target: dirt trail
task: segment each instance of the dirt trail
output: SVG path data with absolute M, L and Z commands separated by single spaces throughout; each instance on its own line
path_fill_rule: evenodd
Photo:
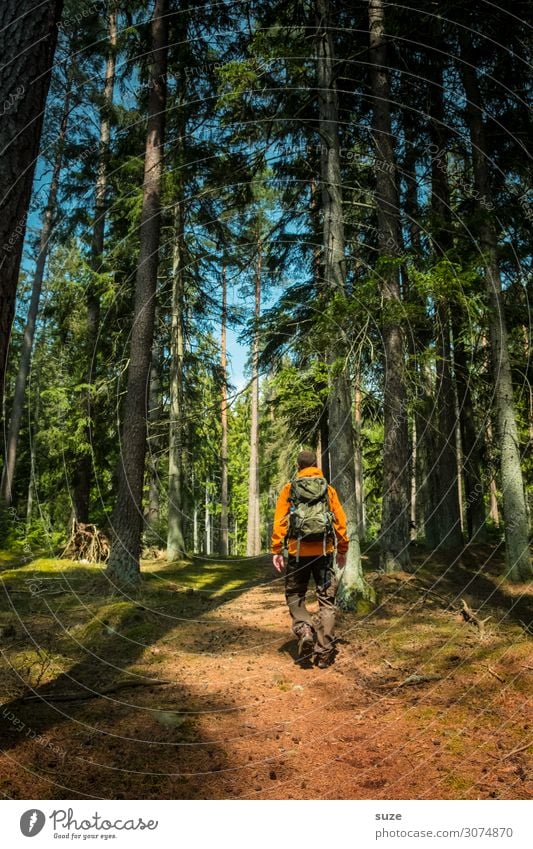
M 457 604 L 453 588 L 428 583 L 431 593 L 422 594 L 420 580 L 406 576 L 373 575 L 382 602 L 371 615 L 339 614 L 339 653 L 335 664 L 324 671 L 297 659 L 281 588 L 264 561 L 257 566 L 254 585 L 221 593 L 179 588 L 174 593 L 171 624 L 126 667 L 114 652 L 95 652 L 93 680 L 69 673 L 60 682 L 51 678 L 39 688 L 42 695 L 74 688 L 77 680 L 97 690 L 103 662 L 123 672 L 173 682 L 166 686 L 129 689 L 87 701 L 35 705 L 13 699 L 7 708 L 26 726 L 22 732 L 4 715 L 0 769 L 2 793 L 15 798 L 346 798 L 531 798 L 533 789 L 531 704 L 532 646 L 523 627 L 500 608 L 484 606 L 492 617 L 484 640 L 454 612 Z M 138 603 L 132 622 L 162 616 Z M 26 727 L 43 737 L 28 739 Z M 413 673 L 428 679 L 410 684 Z M 156 564 L 152 574 L 165 576 Z

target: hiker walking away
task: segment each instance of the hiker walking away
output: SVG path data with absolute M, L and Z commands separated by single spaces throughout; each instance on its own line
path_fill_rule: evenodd
M 326 667 L 334 660 L 335 620 L 335 599 L 338 583 L 334 570 L 334 552 L 338 567 L 344 568 L 349 544 L 345 514 L 335 489 L 328 484 L 321 471 L 316 465 L 317 459 L 314 451 L 301 451 L 297 458 L 298 474 L 282 488 L 275 511 L 272 538 L 273 565 L 280 573 L 284 567 L 283 548 L 288 547 L 287 569 L 285 575 L 285 595 L 292 621 L 292 629 L 298 640 L 298 650 L 300 655 L 306 650 L 314 655 L 320 669 Z M 306 606 L 305 599 L 311 574 L 314 578 L 319 606 L 319 612 L 316 625 Z

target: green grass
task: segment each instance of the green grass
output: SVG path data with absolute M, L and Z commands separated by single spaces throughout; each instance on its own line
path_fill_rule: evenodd
M 85 669 L 93 663 L 92 654 L 124 669 L 132 669 L 132 664 L 161 663 L 160 655 L 150 655 L 150 649 L 163 638 L 183 643 L 198 626 L 187 621 L 208 616 L 211 608 L 234 599 L 236 594 L 258 581 L 258 567 L 242 560 L 201 560 L 173 562 L 151 561 L 143 563 L 141 587 L 129 596 L 116 596 L 106 578 L 104 567 L 53 558 L 40 557 L 19 566 L 13 553 L 3 551 L 1 562 L 5 567 L 0 573 L 0 626 L 12 625 L 17 635 L 5 644 L 5 670 L 16 669 L 28 683 L 34 684 L 40 673 L 42 683 L 81 664 Z
M 473 781 L 467 777 L 459 775 L 455 772 L 451 771 L 444 779 L 444 784 L 451 792 L 451 798 L 458 799 L 464 799 L 475 787 Z
M 160 580 L 167 581 L 174 581 L 182 587 L 204 592 L 217 597 L 226 594 L 239 592 L 251 584 L 256 582 L 257 576 L 256 565 L 246 561 L 228 559 L 223 561 L 213 560 L 201 560 L 197 558 L 191 561 L 178 561 L 161 567 L 157 562 L 151 567 L 149 563 L 146 575 L 151 582 Z

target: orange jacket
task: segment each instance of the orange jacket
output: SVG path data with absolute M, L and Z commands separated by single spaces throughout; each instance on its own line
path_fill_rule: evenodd
M 277 502 L 274 519 L 272 538 L 272 554 L 281 554 L 288 529 L 291 503 L 289 499 L 291 485 L 289 481 L 282 489 Z M 345 554 L 349 545 L 349 540 L 347 535 L 346 516 L 335 489 L 328 484 L 328 492 L 330 508 L 334 518 L 334 529 L 337 541 L 337 549 L 339 554 Z M 300 540 L 300 556 L 316 556 L 323 553 L 323 540 Z M 298 471 L 298 477 L 309 476 L 324 476 L 319 468 L 311 466 Z M 288 539 L 288 553 L 295 556 L 297 552 L 297 543 L 295 539 Z M 333 542 L 330 538 L 327 542 L 326 552 L 331 552 L 334 548 Z

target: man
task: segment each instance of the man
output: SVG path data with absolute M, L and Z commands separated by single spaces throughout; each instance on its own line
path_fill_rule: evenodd
M 335 620 L 335 597 L 338 585 L 334 570 L 333 555 L 336 541 L 338 568 L 344 568 L 349 544 L 346 525 L 346 517 L 335 489 L 326 482 L 317 464 L 316 454 L 312 451 L 301 451 L 297 458 L 298 471 L 296 477 L 284 486 L 279 496 L 275 512 L 272 539 L 273 565 L 279 573 L 284 569 L 283 547 L 288 543 L 288 556 L 285 580 L 285 595 L 292 621 L 292 631 L 297 636 L 299 655 L 306 649 L 310 654 L 313 649 L 319 668 L 327 668 L 334 658 Z M 311 574 L 315 580 L 319 609 L 317 625 L 304 602 Z

